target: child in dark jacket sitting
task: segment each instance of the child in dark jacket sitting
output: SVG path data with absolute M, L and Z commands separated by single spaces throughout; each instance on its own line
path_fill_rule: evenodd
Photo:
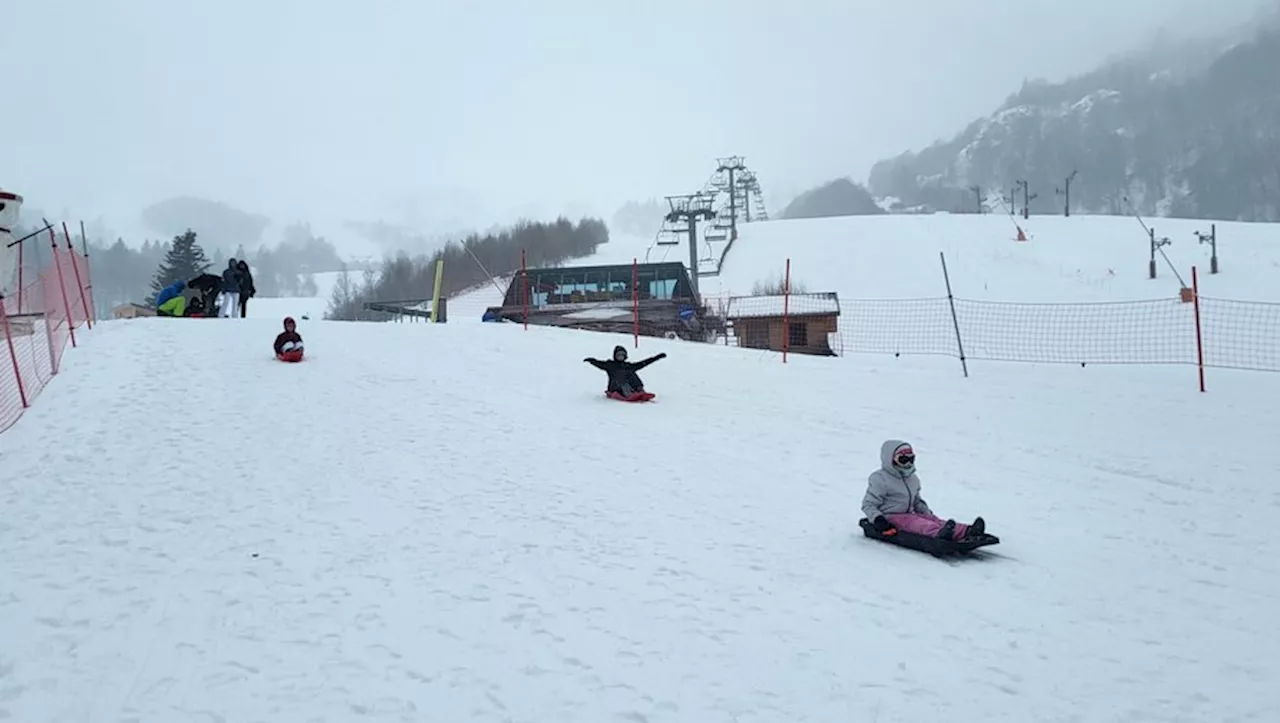
M 644 394 L 645 390 L 643 382 L 636 372 L 657 361 L 666 357 L 666 353 L 661 353 L 638 362 L 632 363 L 627 360 L 627 350 L 621 346 L 615 346 L 611 360 L 600 360 L 593 358 L 586 358 L 582 361 L 590 364 L 603 371 L 608 375 L 608 381 L 606 393 L 613 393 L 626 397 L 636 394 Z
M 274 343 L 274 349 L 277 356 L 283 353 L 291 351 L 303 351 L 303 342 L 302 338 L 296 331 L 296 321 L 291 317 L 286 317 L 283 321 L 284 331 L 277 336 Z

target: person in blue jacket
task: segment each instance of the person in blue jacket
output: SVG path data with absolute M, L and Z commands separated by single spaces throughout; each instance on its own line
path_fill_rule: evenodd
M 185 313 L 186 298 L 183 292 L 186 287 L 186 281 L 179 280 L 161 290 L 156 298 L 157 314 L 163 316 L 183 317 Z

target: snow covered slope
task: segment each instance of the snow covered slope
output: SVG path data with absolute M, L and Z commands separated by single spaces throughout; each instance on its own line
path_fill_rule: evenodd
M 1104 216 L 1044 217 L 1016 220 L 1031 237 L 1027 242 L 1015 242 L 1016 230 L 1008 216 L 935 214 L 915 216 L 877 216 L 775 221 L 742 225 L 739 240 L 728 254 L 720 277 L 701 280 L 704 294 L 750 294 L 754 283 L 783 277 L 786 258 L 791 257 L 793 280 L 811 291 L 837 291 L 842 298 L 904 298 L 946 296 L 938 252 L 945 252 L 955 295 L 966 298 L 1012 301 L 1104 301 L 1176 297 L 1180 285 L 1164 259 L 1157 254 L 1157 280 L 1148 279 L 1149 241 L 1140 225 L 1133 218 Z M 1159 238 L 1168 236 L 1173 243 L 1163 249 L 1189 286 L 1191 265 L 1199 266 L 1202 294 L 1256 300 L 1280 300 L 1280 224 L 1217 223 L 1218 247 L 1222 274 L 1209 275 L 1210 246 L 1198 244 L 1194 231 L 1210 232 L 1210 222 L 1162 218 L 1149 220 Z
M 1182 282 L 1191 285 L 1190 266 L 1199 266 L 1202 294 L 1250 300 L 1280 300 L 1280 224 L 1216 223 L 1222 275 L 1209 275 L 1210 245 L 1199 243 L 1194 232 L 1209 233 L 1211 222 L 1183 219 L 1150 219 L 1158 238 L 1168 237 L 1173 243 L 1163 249 L 1169 260 L 1157 254 L 1157 280 L 1148 279 L 1149 241 L 1139 223 L 1131 217 L 1095 216 L 1017 218 L 1030 240 L 1016 243 L 1016 226 L 1006 215 L 932 215 L 865 216 L 759 222 L 740 225 L 740 238 L 728 252 L 720 276 L 700 278 L 701 293 L 711 297 L 751 294 L 756 283 L 781 282 L 787 257 L 792 259 L 793 285 L 811 292 L 837 291 L 843 299 L 934 298 L 946 295 L 938 252 L 945 252 L 955 294 L 960 298 L 1034 302 L 1112 301 L 1176 297 Z M 565 265 L 629 263 L 631 259 L 687 262 L 687 247 L 655 247 L 651 238 L 620 237 L 601 247 L 597 254 Z M 501 292 L 489 284 L 451 300 L 452 319 L 478 320 L 485 308 L 501 303 Z
M 1280 524 L 1277 376 L 1216 374 L 1212 394 L 1194 395 L 1182 369 L 1096 369 L 1087 374 L 1017 366 L 963 380 L 932 361 L 794 358 L 785 366 L 759 352 L 645 339 L 636 354 L 670 353 L 643 374 L 659 402 L 628 406 L 603 399 L 603 375 L 580 361 L 627 340 L 599 334 L 484 324 L 408 325 L 315 322 L 301 324 L 310 355 L 302 365 L 281 365 L 269 356 L 276 320 L 186 321 L 143 319 L 95 327 L 36 405 L 0 441 L 0 720 L 27 721 L 554 721 L 743 722 L 815 721 L 1268 721 L 1280 712 L 1279 676 Z M 1004 557 L 951 565 L 862 538 L 855 521 L 866 475 L 888 435 L 916 443 L 925 495 L 936 510 L 966 520 L 983 513 Z

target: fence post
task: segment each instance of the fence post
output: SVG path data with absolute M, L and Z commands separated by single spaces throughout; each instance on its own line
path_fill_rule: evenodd
M 947 296 L 956 337 L 959 356 L 965 378 L 968 378 L 967 366 L 967 362 L 964 351 L 955 306 L 954 300 L 944 253 L 940 251 L 940 258 L 947 291 Z
M 86 316 L 86 322 L 88 329 L 92 330 L 92 320 L 89 308 L 88 299 L 81 278 L 75 257 L 73 244 L 69 236 L 66 223 L 62 222 L 64 237 L 68 250 L 68 255 L 71 260 L 77 288 L 81 296 L 82 306 Z
M 92 310 L 91 321 L 96 321 L 96 314 L 97 310 L 92 289 L 91 265 L 89 261 L 89 253 L 87 247 L 87 236 L 85 230 L 84 221 L 80 221 L 82 245 L 82 254 L 86 263 L 85 276 L 86 286 L 84 290 L 88 297 L 89 308 Z
M 49 277 L 42 273 L 37 278 L 40 288 L 43 305 L 41 313 L 46 334 L 46 340 L 50 358 L 51 375 L 57 375 L 59 371 L 59 358 L 54 344 L 53 325 L 51 318 L 51 310 L 54 305 L 47 300 L 53 295 L 48 287 L 51 282 Z
M 53 257 L 53 266 L 57 276 L 61 292 L 72 347 L 76 348 L 77 344 L 75 336 L 75 328 L 70 311 L 70 306 L 60 263 L 58 259 L 56 241 L 56 234 L 52 227 L 50 227 L 50 234 Z
M 522 315 L 524 330 L 527 331 L 528 321 L 527 323 L 529 296 L 528 290 L 527 275 L 526 252 L 522 248 L 521 257 L 522 297 L 523 309 Z
M 634 348 L 638 348 L 639 325 L 638 320 L 638 258 L 633 256 L 633 265 L 631 283 L 633 300 L 633 326 Z
M 3 327 L 3 332 L 6 340 L 19 393 L 22 405 L 24 409 L 29 407 L 29 403 L 26 395 L 13 341 L 10 325 L 4 303 L 4 297 L 0 294 L 0 323 Z
M 790 284 L 790 272 L 791 260 L 787 257 L 784 276 L 783 289 L 783 297 L 784 303 L 782 323 L 782 331 L 783 335 L 782 344 L 782 362 L 786 364 L 789 345 L 789 306 Z
M 24 307 L 24 273 L 23 244 L 18 242 L 18 282 L 18 314 L 22 314 Z
M 1199 381 L 1199 390 L 1202 394 L 1206 391 L 1205 384 L 1204 359 L 1202 337 L 1202 328 L 1198 290 L 1198 277 L 1197 268 L 1193 264 L 1192 271 L 1193 306 L 1195 319 L 1197 354 L 1197 362 Z

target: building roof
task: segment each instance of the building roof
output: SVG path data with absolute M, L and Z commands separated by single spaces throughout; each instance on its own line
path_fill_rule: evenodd
M 525 269 L 528 275 L 543 274 L 554 274 L 558 273 L 569 274 L 589 273 L 616 270 L 624 270 L 629 272 L 633 269 L 633 263 L 619 263 L 583 266 L 542 267 Z M 686 266 L 681 262 L 650 262 L 634 264 L 634 268 L 638 271 L 662 270 L 676 275 L 687 274 Z M 513 276 L 513 281 L 518 280 L 521 272 L 516 271 Z
M 726 318 L 731 319 L 756 318 L 781 318 L 784 314 L 784 308 L 788 317 L 822 316 L 839 315 L 840 311 L 838 297 L 835 292 L 809 294 L 791 294 L 788 304 L 784 295 L 733 297 L 729 299 Z

